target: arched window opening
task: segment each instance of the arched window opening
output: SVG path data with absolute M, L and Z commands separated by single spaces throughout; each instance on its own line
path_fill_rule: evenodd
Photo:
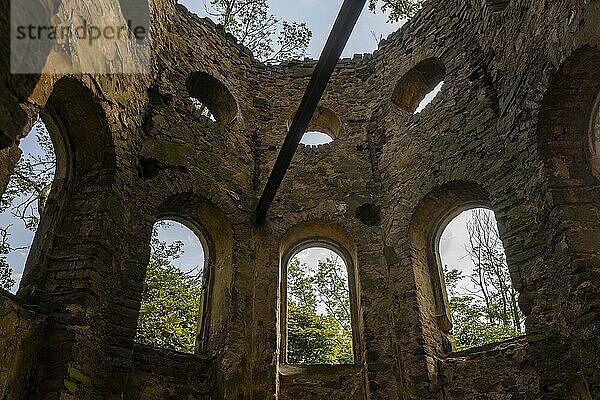
M 320 106 L 318 106 L 311 120 L 307 131 L 302 138 L 301 144 L 308 147 L 317 147 L 331 143 L 339 136 L 342 129 L 342 124 L 340 118 L 330 109 Z M 294 115 L 288 122 L 288 131 L 294 117 Z
M 0 202 L 0 288 L 11 291 L 15 293 L 21 278 L 34 236 L 38 228 L 41 216 L 44 212 L 56 173 L 56 156 L 50 135 L 42 119 L 38 117 L 32 129 L 26 137 L 20 141 L 19 147 L 22 152 L 21 156 L 16 165 Z
M 190 75 L 187 81 L 187 87 L 194 110 L 202 116 L 214 122 L 229 124 L 233 122 L 236 118 L 238 111 L 236 100 L 225 85 L 212 76 L 204 72 L 195 72 Z
M 502 12 L 509 5 L 510 1 L 511 0 L 486 0 L 486 4 L 489 10 L 493 12 Z
M 317 131 L 308 131 L 303 135 L 301 142 L 304 146 L 311 147 L 317 147 L 328 144 L 333 142 L 333 138 L 326 133 Z
M 151 241 L 151 253 L 145 280 L 136 339 L 137 343 L 181 352 L 192 353 L 200 351 L 198 340 L 203 333 L 204 305 L 207 293 L 206 254 L 207 248 L 199 236 L 182 223 L 163 219 L 155 224 Z
M 392 96 L 392 102 L 401 110 L 409 114 L 414 114 L 421 111 L 420 106 L 425 107 L 428 103 L 422 104 L 428 95 L 431 97 L 430 103 L 438 94 L 446 74 L 446 69 L 443 63 L 437 58 L 431 58 L 423 61 L 418 64 L 404 75 L 397 83 Z
M 592 173 L 595 177 L 600 179 L 600 94 L 599 92 L 596 102 L 590 125 L 589 141 L 590 167 Z
M 344 258 L 329 248 L 315 247 L 303 248 L 292 256 L 287 264 L 285 307 L 287 345 L 284 352 L 289 364 L 351 364 L 355 363 L 353 330 L 353 307 L 350 290 L 348 269 Z
M 458 351 L 497 342 L 520 336 L 524 333 L 524 318 L 518 306 L 518 294 L 512 284 L 504 250 L 499 234 L 495 217 L 493 211 L 481 208 L 475 208 L 466 211 L 457 216 L 445 227 L 439 242 L 439 254 L 442 265 L 453 323 L 453 331 Z

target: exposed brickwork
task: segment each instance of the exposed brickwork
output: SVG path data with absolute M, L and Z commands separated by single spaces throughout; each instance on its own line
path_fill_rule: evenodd
M 322 101 L 322 115 L 312 125 L 333 134 L 333 143 L 317 148 L 300 147 L 263 228 L 254 227 L 252 213 L 314 67 L 314 60 L 265 67 L 211 22 L 192 15 L 171 0 L 154 1 L 155 54 L 151 75 L 70 78 L 9 75 L 6 1 L 0 5 L 0 129 L 4 148 L 28 131 L 39 111 L 48 127 L 59 157 L 58 174 L 28 261 L 19 296 L 22 302 L 45 307 L 49 319 L 1 294 L 8 321 L 1 320 L 0 347 L 10 349 L 0 363 L 0 378 L 7 383 L 8 399 L 26 399 L 33 390 L 42 399 L 170 399 L 175 398 L 280 399 L 499 399 L 590 400 L 600 398 L 600 185 L 589 164 L 589 126 L 600 88 L 600 2 L 575 0 L 548 2 L 533 0 L 491 1 L 429 0 L 414 19 L 385 41 L 375 53 L 340 61 Z M 473 203 L 494 209 L 528 331 L 524 340 L 457 354 L 451 353 L 447 308 L 430 242 L 437 229 L 448 216 Z M 356 266 L 358 365 L 347 367 L 292 367 L 279 365 L 279 288 L 280 260 L 291 247 L 317 234 L 342 245 Z M 180 218 L 202 230 L 211 248 L 213 273 L 205 353 L 201 357 L 181 355 L 133 345 L 153 223 L 163 217 Z M 412 115 L 419 88 L 429 88 L 443 76 L 444 90 L 422 113 Z M 215 123 L 195 112 L 190 96 L 204 96 L 217 119 Z M 209 74 L 224 97 L 189 84 Z M 435 60 L 431 79 L 413 80 L 424 60 Z M 14 159 L 0 153 L 0 177 L 5 180 Z M 31 375 L 20 371 L 40 371 L 33 386 L 15 383 Z M 38 348 L 51 350 L 36 358 Z

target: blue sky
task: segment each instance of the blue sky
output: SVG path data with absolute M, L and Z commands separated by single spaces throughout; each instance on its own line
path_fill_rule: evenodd
M 311 58 L 318 58 L 325 43 L 342 4 L 342 0 L 270 0 L 271 13 L 277 17 L 290 22 L 305 22 L 314 35 L 307 52 L 307 56 Z M 371 53 L 376 49 L 378 44 L 373 33 L 379 38 L 382 34 L 384 38 L 401 27 L 402 23 L 387 24 L 388 17 L 380 12 L 373 14 L 365 8 L 344 52 L 342 57 L 351 57 L 355 54 L 362 53 Z M 180 0 L 189 10 L 201 16 L 207 16 L 205 0 Z

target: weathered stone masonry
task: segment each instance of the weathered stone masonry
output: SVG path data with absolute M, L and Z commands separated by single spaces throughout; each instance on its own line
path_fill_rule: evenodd
M 335 141 L 319 148 L 300 148 L 263 227 L 254 227 L 251 216 L 313 68 L 313 60 L 265 67 L 209 20 L 199 19 L 171 0 L 155 0 L 152 5 L 155 47 L 151 74 L 142 76 L 16 76 L 9 73 L 8 1 L 0 3 L 0 144 L 0 182 L 5 185 L 18 156 L 17 144 L 40 112 L 51 134 L 59 162 L 57 176 L 16 297 L 0 294 L 0 385 L 5 399 L 321 399 L 600 399 L 600 192 L 589 135 L 600 90 L 600 3 L 596 0 L 427 1 L 421 12 L 371 54 L 340 61 L 321 103 L 322 116 L 312 126 L 333 134 Z M 442 222 L 472 204 L 494 209 L 528 330 L 526 337 L 462 353 L 452 353 L 447 305 L 432 244 Z M 280 259 L 295 243 L 318 236 L 334 241 L 346 250 L 356 267 L 358 358 L 356 366 L 281 366 L 278 309 Z M 187 222 L 204 235 L 210 248 L 211 290 L 202 354 L 187 355 L 133 345 L 153 222 L 166 216 Z M 439 96 L 420 114 L 412 115 L 413 103 L 440 80 L 446 82 Z M 215 123 L 195 113 L 189 95 L 200 97 L 218 119 Z

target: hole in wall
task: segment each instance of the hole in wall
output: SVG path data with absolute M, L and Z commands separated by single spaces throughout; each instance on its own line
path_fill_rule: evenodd
M 486 0 L 486 5 L 489 10 L 493 12 L 502 12 L 509 5 L 510 1 L 511 0 Z
M 236 118 L 238 112 L 237 103 L 235 99 L 227 87 L 217 79 L 205 72 L 193 72 L 188 78 L 186 83 L 190 99 L 195 112 L 199 112 L 199 115 L 211 121 L 225 124 L 232 123 Z
M 446 74 L 446 69 L 443 63 L 437 58 L 432 58 L 422 61 L 400 78 L 395 87 L 392 97 L 392 103 L 396 105 L 400 110 L 409 114 L 415 114 L 428 95 L 433 96 L 432 101 L 439 92 L 434 91 L 442 84 Z
M 356 217 L 362 221 L 365 225 L 372 226 L 378 226 L 381 222 L 380 211 L 379 207 L 373 204 L 369 203 L 365 203 L 357 208 L 356 213 Z
M 439 241 L 438 251 L 444 275 L 453 325 L 452 333 L 456 340 L 457 350 L 462 350 L 498 342 L 520 336 L 524 333 L 524 318 L 518 306 L 518 293 L 512 284 L 505 253 L 500 237 L 494 212 L 483 208 L 473 208 L 459 214 L 446 225 Z
M 326 133 L 317 131 L 309 131 L 304 134 L 300 143 L 308 147 L 317 147 L 328 144 L 333 142 L 333 138 Z
M 308 147 L 316 147 L 331 143 L 339 136 L 342 128 L 342 123 L 338 116 L 330 109 L 320 106 L 318 106 L 309 124 L 308 130 L 303 136 L 300 143 Z M 288 122 L 287 128 L 289 129 L 295 116 L 293 116 Z
M 415 110 L 414 114 L 417 114 L 421 112 L 429 106 L 435 99 L 438 96 L 442 89 L 445 81 L 441 81 L 432 91 L 428 93 L 420 103 L 416 110 Z

